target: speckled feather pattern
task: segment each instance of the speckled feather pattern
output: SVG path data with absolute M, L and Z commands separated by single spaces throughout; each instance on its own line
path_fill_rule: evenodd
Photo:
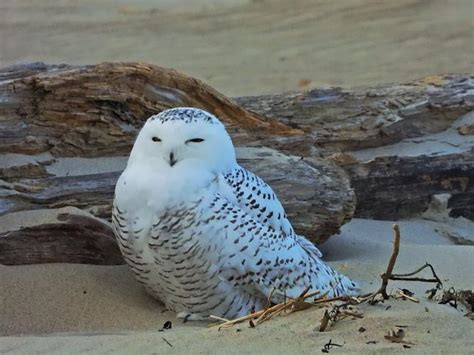
M 210 124 L 219 124 L 219 121 L 214 117 L 210 115 L 206 112 L 201 110 L 197 110 L 192 108 L 174 108 L 161 112 L 160 114 L 150 117 L 150 121 L 158 120 L 162 123 L 173 121 L 181 121 L 187 124 L 191 123 L 204 122 Z
M 350 279 L 332 269 L 320 259 L 321 253 L 314 245 L 294 232 L 282 206 L 274 192 L 261 178 L 234 163 L 231 168 L 214 174 L 207 183 L 188 194 L 169 203 L 163 208 L 153 210 L 145 203 L 139 208 L 127 206 L 120 198 L 115 198 L 112 218 L 114 229 L 122 254 L 139 282 L 141 282 L 149 293 L 161 301 L 171 310 L 178 312 L 178 316 L 190 319 L 205 319 L 210 315 L 231 318 L 247 314 L 253 310 L 263 308 L 272 293 L 272 302 L 279 302 L 285 297 L 296 297 L 307 287 L 334 296 L 353 293 L 357 287 Z M 171 117 L 181 117 L 176 108 Z

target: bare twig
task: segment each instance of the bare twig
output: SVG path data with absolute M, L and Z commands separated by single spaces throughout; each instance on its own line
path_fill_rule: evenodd
M 326 329 L 329 323 L 330 319 L 329 311 L 326 309 L 322 319 L 321 320 L 319 331 L 322 332 L 324 332 Z
M 438 276 L 437 275 L 432 265 L 428 263 L 426 263 L 418 269 L 410 273 L 402 274 L 392 274 L 390 277 L 391 280 L 407 281 L 428 282 L 437 283 L 439 288 L 443 287 L 442 286 L 442 282 Z M 430 268 L 431 272 L 432 272 L 433 278 L 431 279 L 422 278 L 410 277 L 421 272 L 422 271 L 427 268 Z
M 350 308 L 353 304 L 353 300 L 348 300 L 350 301 L 340 304 L 333 305 L 332 310 L 325 310 L 325 312 L 320 325 L 319 331 L 322 332 L 326 329 L 328 325 L 332 326 L 338 321 L 348 317 L 362 318 L 365 316 L 356 310 Z
M 407 299 L 413 302 L 418 303 L 419 303 L 419 300 L 407 294 L 401 290 L 400 291 L 399 289 L 398 294 L 401 298 Z
M 389 276 L 389 280 L 396 281 L 410 281 L 421 282 L 434 283 L 438 283 L 438 280 L 434 279 L 419 278 L 415 277 L 411 278 L 407 277 L 408 278 L 402 277 L 400 277 L 393 275 L 390 278 Z
M 400 230 L 398 225 L 394 223 L 393 228 L 395 236 L 392 254 L 389 260 L 389 262 L 385 273 L 381 275 L 382 279 L 382 284 L 380 288 L 376 293 L 380 293 L 385 300 L 389 298 L 389 296 L 386 289 L 394 267 L 399 253 L 400 243 Z
M 162 337 L 162 340 L 166 343 L 171 347 L 173 347 L 173 346 L 166 338 Z

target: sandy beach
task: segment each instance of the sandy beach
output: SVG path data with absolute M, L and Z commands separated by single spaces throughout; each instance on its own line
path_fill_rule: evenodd
M 470 0 L 434 0 L 430 1 L 410 0 L 385 1 L 365 0 L 298 0 L 294 1 L 272 0 L 205 0 L 193 1 L 113 0 L 53 1 L 3 0 L 0 4 L 0 66 L 22 62 L 43 61 L 51 63 L 92 64 L 104 61 L 140 61 L 174 68 L 203 80 L 228 96 L 241 96 L 297 90 L 326 85 L 356 86 L 408 81 L 429 75 L 458 72 L 472 72 L 474 65 L 474 3 Z
M 324 333 L 317 331 L 325 308 L 308 310 L 275 318 L 253 329 L 246 323 L 233 328 L 219 331 L 215 328 L 208 328 L 206 323 L 189 322 L 184 324 L 145 293 L 125 266 L 103 266 L 60 264 L 0 267 L 1 332 L 0 353 L 62 353 L 67 352 L 132 353 L 183 353 L 193 349 L 193 353 L 311 353 L 318 352 L 329 339 L 344 346 L 334 351 L 345 353 L 361 351 L 365 353 L 387 352 L 394 353 L 404 350 L 402 344 L 394 344 L 383 338 L 395 325 L 406 325 L 406 340 L 416 344 L 411 347 L 419 353 L 468 353 L 474 346 L 472 335 L 474 323 L 464 315 L 465 311 L 429 301 L 424 294 L 431 284 L 394 282 L 388 288 L 393 291 L 405 287 L 414 292 L 420 304 L 402 300 L 390 300 L 374 306 L 363 305 L 358 308 L 365 314 L 363 319 L 344 319 Z M 454 245 L 439 231 L 440 223 L 424 220 L 401 221 L 402 241 L 401 252 L 396 265 L 396 272 L 409 272 L 426 262 L 431 262 L 447 288 L 468 289 L 474 284 L 472 265 L 474 254 L 472 246 Z M 355 219 L 344 227 L 341 234 L 320 246 L 328 262 L 361 283 L 363 292 L 374 291 L 379 285 L 379 274 L 384 271 L 392 248 L 391 222 Z M 159 331 L 167 320 L 173 321 L 173 328 L 163 332 Z M 362 327 L 367 330 L 362 333 L 358 330 Z M 174 346 L 169 346 L 163 337 Z
M 403 81 L 446 72 L 472 72 L 474 68 L 474 1 L 416 0 L 382 1 L 369 0 L 269 1 L 262 0 L 136 1 L 55 1 L 5 0 L 0 2 L 0 66 L 41 60 L 50 63 L 86 64 L 107 61 L 141 61 L 174 68 L 201 79 L 228 96 L 253 95 L 336 85 L 349 87 Z M 472 353 L 474 346 L 474 322 L 465 316 L 467 310 L 461 305 L 457 308 L 428 300 L 424 292 L 434 285 L 416 282 L 390 282 L 389 291 L 408 288 L 420 302 L 392 299 L 373 306 L 364 303 L 358 307 L 365 317 L 342 320 L 325 332 L 318 331 L 325 308 L 314 308 L 274 318 L 252 329 L 247 323 L 220 331 L 204 322 L 183 322 L 147 294 L 125 266 L 103 266 L 72 264 L 42 264 L 38 265 L 0 266 L 0 353 L 15 354 L 113 353 L 174 354 L 190 353 L 203 354 L 310 354 L 319 353 L 329 340 L 340 345 L 331 349 L 330 353 L 399 353 L 405 351 L 434 354 Z M 427 262 L 432 264 L 447 289 L 468 290 L 474 287 L 474 223 L 462 218 L 454 219 L 436 211 L 412 220 L 396 221 L 379 221 L 355 219 L 343 227 L 341 233 L 320 246 L 327 262 L 360 283 L 362 293 L 376 291 L 392 249 L 392 223 L 399 223 L 402 235 L 402 245 L 395 269 L 398 273 L 410 272 Z M 429 148 L 412 139 L 392 146 L 387 155 L 403 152 L 438 154 L 472 148 L 472 136 L 465 136 L 452 147 L 454 128 L 433 136 Z M 404 326 L 409 349 L 385 339 L 384 335 L 397 325 Z M 75 159 L 66 160 L 48 167 L 50 173 L 62 177 L 80 166 Z M 124 161 L 107 161 L 95 169 L 112 171 Z M 356 154 L 359 159 L 370 159 L 378 151 L 367 149 Z M 168 320 L 174 324 L 171 330 L 159 331 Z

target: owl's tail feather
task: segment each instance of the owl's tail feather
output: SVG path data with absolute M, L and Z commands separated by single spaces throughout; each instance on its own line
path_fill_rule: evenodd
M 357 295 L 360 290 L 359 286 L 353 281 L 348 277 L 342 274 L 337 273 L 335 279 L 335 284 L 328 286 L 328 297 L 349 296 L 353 296 Z
M 321 292 L 315 298 L 327 297 L 330 298 L 342 296 L 354 296 L 358 294 L 360 290 L 359 285 L 348 277 L 338 272 L 328 265 L 319 260 L 319 267 L 320 273 L 313 275 L 312 282 L 313 286 L 317 286 L 314 288 Z
M 275 303 L 282 303 L 287 297 L 296 298 L 300 296 L 304 290 L 309 290 L 306 292 L 311 293 L 315 291 L 319 291 L 319 293 L 313 297 L 306 299 L 309 302 L 323 298 L 332 298 L 342 296 L 354 296 L 358 294 L 360 289 L 358 285 L 348 277 L 333 270 L 329 266 L 325 266 L 332 271 L 331 278 L 314 280 L 311 285 L 301 285 L 292 289 L 280 290 L 273 290 L 276 292 L 271 292 L 272 296 L 272 301 Z

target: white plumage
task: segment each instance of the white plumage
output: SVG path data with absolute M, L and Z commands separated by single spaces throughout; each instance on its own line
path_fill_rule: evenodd
M 352 294 L 357 287 L 351 280 L 335 271 L 320 259 L 321 253 L 312 243 L 294 232 L 281 204 L 272 190 L 263 180 L 237 164 L 232 142 L 224 127 L 216 117 L 202 110 L 191 108 L 177 108 L 164 111 L 148 120 L 139 134 L 133 148 L 126 168 L 117 182 L 112 218 L 116 237 L 125 260 L 149 293 L 160 300 L 171 310 L 178 312 L 178 316 L 190 319 L 202 319 L 212 315 L 230 318 L 247 314 L 253 310 L 263 308 L 271 292 L 274 302 L 280 302 L 285 296 L 296 297 L 308 287 L 331 295 Z

